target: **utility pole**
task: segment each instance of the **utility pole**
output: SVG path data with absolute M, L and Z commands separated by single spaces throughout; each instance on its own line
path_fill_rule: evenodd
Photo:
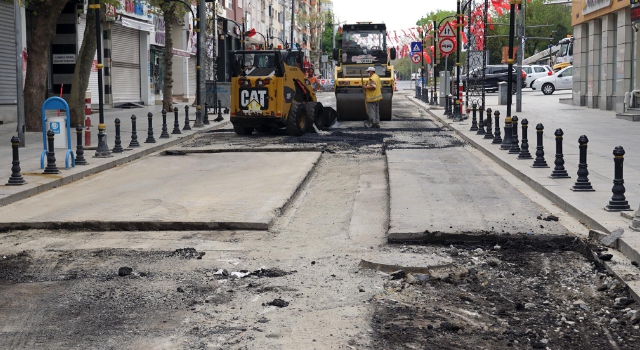
M 294 24 L 294 0 L 292 0 L 291 3 L 291 13 L 290 38 L 290 47 L 293 48 L 293 42 Z
M 100 4 L 99 0 L 95 0 L 94 4 L 89 4 L 88 8 L 94 10 L 96 14 L 96 30 L 97 52 L 98 83 L 99 111 L 98 140 L 98 145 L 94 157 L 99 158 L 107 158 L 113 156 L 108 146 L 107 141 L 106 127 L 104 117 L 103 78 L 102 47 L 101 37 L 102 37 L 101 21 L 100 8 Z
M 206 59 L 205 55 L 206 47 L 205 49 L 206 31 L 206 0 L 200 0 L 197 12 L 198 17 L 197 48 L 197 65 L 196 69 L 197 75 L 197 90 L 196 88 L 197 100 L 196 104 L 197 112 L 196 122 L 194 123 L 194 127 L 204 127 L 203 121 L 204 115 L 204 111 L 203 109 L 204 105 L 206 88 L 205 85 L 205 71 L 202 66 Z
M 21 13 L 21 7 L 18 0 L 14 0 L 14 7 L 15 29 L 16 58 L 17 57 L 16 71 L 17 101 L 17 132 L 19 140 L 19 147 L 25 147 L 26 143 L 25 136 L 25 118 L 24 103 L 23 80 L 23 59 Z
M 525 28 L 524 23 L 524 13 L 526 10 L 526 0 L 518 14 L 518 23 L 517 30 L 518 44 L 519 42 L 517 53 L 517 66 L 519 70 L 515 73 L 517 73 L 517 81 L 516 104 L 516 112 L 522 112 L 522 73 L 521 75 L 523 57 L 524 51 L 525 36 L 524 32 Z

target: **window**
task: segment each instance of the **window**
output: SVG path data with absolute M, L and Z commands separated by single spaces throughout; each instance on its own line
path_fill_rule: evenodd
M 543 73 L 545 72 L 545 68 L 543 67 L 534 67 L 535 72 L 538 73 Z M 528 71 L 527 73 L 529 73 Z
M 570 77 L 572 76 L 572 72 L 573 68 L 571 67 L 569 68 L 567 68 L 562 74 L 563 77 Z
M 522 67 L 523 70 L 528 74 L 532 73 L 531 72 L 531 67 Z
M 231 9 L 232 7 L 232 0 L 225 0 L 225 8 L 227 8 Z

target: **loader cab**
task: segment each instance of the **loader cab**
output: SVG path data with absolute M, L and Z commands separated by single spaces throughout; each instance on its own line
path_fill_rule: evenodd
M 284 74 L 284 67 L 281 52 L 276 50 L 266 50 L 256 51 L 250 50 L 244 51 L 234 51 L 230 53 L 231 69 L 232 77 L 249 76 L 269 76 L 282 77 Z
M 284 61 L 286 65 L 299 68 L 300 70 L 304 71 L 303 65 L 304 59 L 304 54 L 302 51 L 298 50 L 284 50 L 280 51 Z

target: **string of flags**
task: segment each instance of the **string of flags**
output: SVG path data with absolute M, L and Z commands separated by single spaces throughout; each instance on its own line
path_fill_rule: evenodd
M 395 47 L 398 58 L 405 58 L 411 56 L 412 52 L 410 45 L 412 41 L 419 41 L 423 40 L 427 41 L 433 37 L 429 34 L 434 29 L 431 23 L 422 27 L 414 27 L 397 30 L 391 30 L 387 32 L 387 42 L 391 47 Z M 472 10 L 471 15 L 465 15 L 462 19 L 462 24 L 464 28 L 470 28 L 469 33 L 473 38 L 473 44 L 477 50 L 481 50 L 484 46 L 484 39 L 486 30 L 484 20 L 485 7 L 484 4 L 480 4 Z M 489 4 L 489 8 L 499 16 L 509 12 L 510 8 L 509 0 L 490 0 Z M 434 48 L 433 46 L 424 46 L 422 54 L 426 62 L 430 64 L 432 59 L 431 58 Z M 490 29 L 494 30 L 493 20 L 491 11 L 487 11 L 487 23 Z M 464 45 L 468 44 L 469 40 L 465 31 L 460 31 L 460 37 Z M 456 19 L 448 22 L 452 29 L 456 27 Z M 456 44 L 456 38 L 449 38 Z M 447 22 L 441 24 L 443 27 Z M 467 25 L 471 22 L 470 26 Z M 526 1 L 531 2 L 531 0 Z

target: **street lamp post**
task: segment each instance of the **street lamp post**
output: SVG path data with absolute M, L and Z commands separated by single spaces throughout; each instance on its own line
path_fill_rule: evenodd
M 508 66 L 507 85 L 507 114 L 505 120 L 505 126 L 511 125 L 512 119 L 511 109 L 512 99 L 512 95 L 511 93 L 513 85 L 513 75 L 512 73 L 514 61 L 513 52 L 514 43 L 515 25 L 515 9 L 516 3 L 518 6 L 518 10 L 520 10 L 521 4 L 521 0 L 510 0 L 510 8 L 509 31 L 509 38 L 508 57 L 507 62 Z
M 101 29 L 100 0 L 95 0 L 95 3 L 88 5 L 89 9 L 93 9 L 96 14 L 96 30 L 97 52 L 97 64 L 96 66 L 98 70 L 98 96 L 99 106 L 98 145 L 94 157 L 99 158 L 104 158 L 113 157 L 107 143 L 105 131 L 106 127 L 104 119 L 103 92 L 103 71 L 102 56 Z
M 191 5 L 181 0 L 163 0 L 167 4 L 171 2 L 177 2 L 181 3 L 186 6 L 191 13 L 193 17 L 193 30 L 197 35 L 196 72 L 196 120 L 193 127 L 204 127 L 201 116 L 201 55 L 203 54 L 202 41 L 202 34 L 199 27 L 200 18 L 193 12 Z M 200 7 L 198 7 L 198 14 L 200 14 Z
M 454 92 L 456 97 L 455 101 L 456 105 L 456 109 L 454 112 L 454 121 L 456 120 L 460 121 L 463 117 L 461 111 L 461 104 L 462 102 L 459 97 L 459 93 L 461 70 L 460 58 L 461 54 L 461 36 L 460 32 L 463 25 L 464 12 L 467 6 L 469 6 L 473 0 L 469 0 L 463 5 L 461 4 L 461 0 L 457 0 L 456 30 L 456 55 L 457 59 L 456 66 L 456 91 Z
M 463 119 L 460 113 L 460 107 L 459 92 L 461 68 L 460 65 L 460 35 L 461 17 L 463 16 L 461 10 L 461 0 L 457 0 L 456 23 L 456 84 L 454 94 L 455 94 L 454 117 L 454 121 Z
M 433 63 L 434 67 L 433 69 L 434 77 L 434 94 L 435 104 L 438 105 L 437 96 L 437 91 L 435 91 L 435 85 L 437 73 L 436 66 L 436 61 L 438 44 L 438 40 L 437 36 L 439 33 L 440 27 L 444 21 L 451 18 L 455 18 L 455 16 L 448 16 L 444 18 L 439 22 L 438 23 L 434 15 L 433 25 L 434 23 L 434 36 L 433 34 L 434 42 L 434 51 L 433 49 L 434 57 Z M 445 70 L 446 72 L 446 67 Z

